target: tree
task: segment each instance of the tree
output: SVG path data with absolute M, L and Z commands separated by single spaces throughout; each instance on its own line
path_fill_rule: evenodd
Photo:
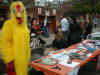
M 97 13 L 95 12 L 100 13 L 100 0 L 77 0 L 79 1 L 75 0 L 71 0 L 72 4 L 72 6 L 71 11 L 73 8 L 75 12 L 84 13 Z

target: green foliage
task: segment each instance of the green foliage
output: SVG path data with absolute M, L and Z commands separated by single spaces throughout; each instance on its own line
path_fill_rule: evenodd
M 94 12 L 100 13 L 100 0 L 79 0 L 81 1 L 72 0 L 72 6 L 71 10 L 74 10 L 75 12 L 84 13 L 96 13 Z

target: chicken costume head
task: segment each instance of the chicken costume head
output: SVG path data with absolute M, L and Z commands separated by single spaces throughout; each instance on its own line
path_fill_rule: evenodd
M 26 19 L 26 13 L 25 8 L 21 2 L 17 1 L 17 2 L 12 3 L 10 10 L 11 8 L 11 15 L 13 19 L 16 19 L 17 23 L 20 24 L 24 21 L 25 23 Z
M 2 29 L 0 40 L 0 51 L 2 54 L 2 59 L 4 60 L 5 64 L 7 64 L 13 61 L 14 61 L 14 67 L 16 74 L 17 75 L 28 75 L 28 67 L 30 59 L 30 43 L 29 45 L 30 40 L 29 33 L 27 25 L 27 23 L 26 19 L 27 19 L 26 15 L 26 11 L 24 6 L 22 2 L 18 1 L 12 3 L 10 8 L 11 12 L 11 18 L 9 20 L 5 21 L 5 22 Z

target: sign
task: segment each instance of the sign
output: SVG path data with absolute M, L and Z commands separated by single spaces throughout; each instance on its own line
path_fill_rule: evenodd
M 53 9 L 53 15 L 56 15 L 56 9 Z
M 38 14 L 42 14 L 42 9 L 40 8 L 38 8 Z
M 49 10 L 45 10 L 45 15 L 49 16 L 50 14 Z

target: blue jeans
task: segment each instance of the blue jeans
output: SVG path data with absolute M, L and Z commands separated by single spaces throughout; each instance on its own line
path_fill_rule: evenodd
M 45 37 L 49 37 L 49 27 L 47 26 L 45 27 L 44 28 L 45 32 L 44 30 Z

